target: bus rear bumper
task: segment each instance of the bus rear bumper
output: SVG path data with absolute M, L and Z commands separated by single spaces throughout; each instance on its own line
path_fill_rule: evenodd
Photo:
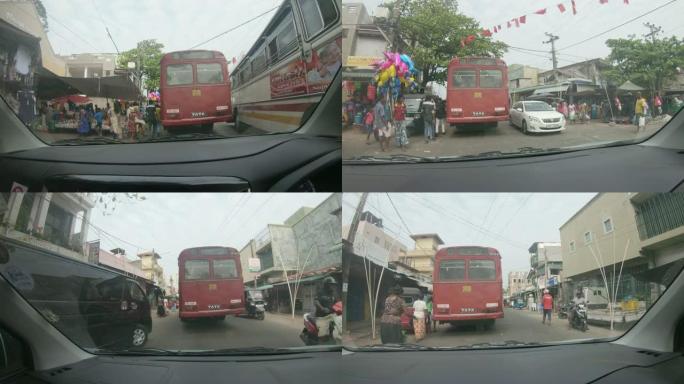
M 493 312 L 489 313 L 478 313 L 456 314 L 443 314 L 433 313 L 433 320 L 438 321 L 450 322 L 453 321 L 469 321 L 491 319 L 496 319 L 505 317 L 503 312 Z
M 211 310 L 197 311 L 181 311 L 178 316 L 182 319 L 193 318 L 202 318 L 219 317 L 233 315 L 239 315 L 245 313 L 245 308 L 236 308 L 234 309 Z
M 203 118 L 179 119 L 170 119 L 162 120 L 162 124 L 165 128 L 172 127 L 179 127 L 197 125 L 211 124 L 216 123 L 225 122 L 230 123 L 235 121 L 232 115 L 221 115 L 223 116 L 218 116 Z
M 508 121 L 508 115 L 496 115 L 494 116 L 472 117 L 447 117 L 446 121 L 450 124 L 470 124 L 491 123 L 495 123 L 501 121 Z

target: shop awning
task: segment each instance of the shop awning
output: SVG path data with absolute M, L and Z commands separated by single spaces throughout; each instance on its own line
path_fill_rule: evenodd
M 635 84 L 628 80 L 617 88 L 620 91 L 643 91 L 645 88 L 639 86 Z
M 89 97 L 101 97 L 115 99 L 136 100 L 141 96 L 140 92 L 126 75 L 97 78 L 84 78 L 62 77 L 56 75 L 44 68 L 39 68 L 37 71 L 38 79 L 37 94 L 39 98 L 45 99 L 49 99 L 76 94 L 83 94 Z
M 634 278 L 638 280 L 655 283 L 667 286 L 677 277 L 684 267 L 684 259 L 683 259 L 640 272 L 634 274 Z
M 255 288 L 246 288 L 246 290 L 264 290 L 268 289 L 273 288 L 273 285 L 269 284 L 265 285 L 259 286 Z
M 306 277 L 302 278 L 298 280 L 300 284 L 303 283 L 315 281 L 320 280 L 328 276 L 328 274 L 324 274 L 322 275 L 318 275 Z M 282 281 L 277 283 L 273 283 L 272 286 L 276 286 L 285 285 L 289 282 L 287 281 Z M 292 284 L 296 283 L 294 279 L 291 279 L 288 281 Z
M 567 92 L 569 84 L 560 84 L 555 86 L 549 87 L 541 88 L 534 90 L 533 95 L 536 95 L 546 93 L 550 93 Z

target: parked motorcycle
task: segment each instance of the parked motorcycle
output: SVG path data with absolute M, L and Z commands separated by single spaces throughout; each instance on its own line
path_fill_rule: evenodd
M 570 306 L 566 305 L 561 305 L 559 308 L 558 314 L 558 318 L 563 319 L 568 318 L 568 314 L 570 309 Z
M 568 319 L 570 324 L 572 328 L 578 329 L 584 332 L 588 329 L 586 308 L 584 304 L 578 304 L 573 306 L 571 310 L 573 311 L 571 316 Z
M 304 326 L 299 338 L 307 345 L 337 344 L 341 343 L 342 309 L 342 302 L 338 301 L 332 306 L 333 313 L 323 317 L 316 317 L 310 313 L 303 314 Z

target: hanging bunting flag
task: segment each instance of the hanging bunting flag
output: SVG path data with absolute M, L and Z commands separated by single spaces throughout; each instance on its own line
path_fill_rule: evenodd
M 492 32 L 488 29 L 483 29 L 481 32 L 481 34 L 484 36 L 488 36 L 486 37 L 492 36 Z
M 600 4 L 604 4 L 608 3 L 608 0 L 600 0 L 600 2 L 599 0 Z
M 533 13 L 540 15 L 542 15 L 546 14 L 547 9 L 545 8 L 541 9 L 540 9 Z
M 497 26 L 494 26 L 493 29 L 494 33 L 498 33 L 498 31 Z
M 524 16 L 519 17 L 519 21 L 521 24 L 525 24 L 526 20 L 526 15 L 522 15 Z
M 511 23 L 509 20 L 507 23 L 507 28 L 511 29 L 509 28 L 511 28 Z
M 576 9 L 576 5 L 575 0 L 571 0 L 572 7 L 573 13 L 573 15 L 576 15 L 577 13 Z
M 624 4 L 630 5 L 629 4 L 629 0 L 623 0 Z
M 558 8 L 561 13 L 565 12 L 565 6 L 561 3 L 557 5 Z
M 498 30 L 501 31 L 502 29 L 501 25 L 498 25 Z
M 519 21 L 517 18 L 512 20 L 515 24 L 516 26 L 516 28 L 518 28 L 520 24 L 519 25 Z

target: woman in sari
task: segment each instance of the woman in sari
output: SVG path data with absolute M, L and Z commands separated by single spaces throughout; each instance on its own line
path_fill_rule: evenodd
M 404 301 L 400 296 L 403 291 L 400 286 L 395 286 L 389 290 L 388 296 L 385 300 L 384 309 L 381 319 L 381 340 L 383 344 L 398 344 L 403 342 L 403 338 L 401 320 L 401 316 L 404 311 Z

